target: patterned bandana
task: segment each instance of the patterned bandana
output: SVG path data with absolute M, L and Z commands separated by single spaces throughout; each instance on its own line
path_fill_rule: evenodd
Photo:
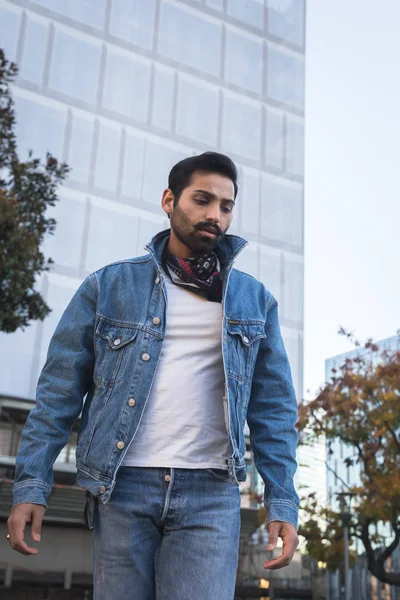
M 193 292 L 206 297 L 209 301 L 218 302 L 222 302 L 222 282 L 220 277 L 219 262 L 215 252 L 208 253 L 197 257 L 185 259 L 181 259 L 172 254 L 166 246 L 163 257 L 164 268 L 170 277 L 172 282 Z

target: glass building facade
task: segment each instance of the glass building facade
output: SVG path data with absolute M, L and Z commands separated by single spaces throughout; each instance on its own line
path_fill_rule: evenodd
M 142 254 L 145 243 L 168 223 L 159 205 L 171 166 L 184 157 L 207 150 L 223 151 L 232 157 L 240 169 L 240 193 L 232 230 L 251 242 L 237 262 L 237 266 L 262 280 L 278 299 L 283 332 L 298 395 L 302 396 L 303 278 L 304 72 L 305 0 L 0 0 L 0 45 L 20 69 L 13 90 L 16 108 L 18 148 L 22 159 L 31 148 L 36 156 L 44 157 L 47 150 L 70 165 L 72 171 L 59 193 L 60 201 L 51 213 L 58 220 L 55 235 L 47 238 L 44 252 L 56 262 L 51 271 L 37 283 L 53 312 L 43 323 L 35 322 L 23 332 L 0 336 L 0 395 L 33 399 L 37 378 L 44 363 L 50 337 L 68 301 L 86 275 L 112 261 Z

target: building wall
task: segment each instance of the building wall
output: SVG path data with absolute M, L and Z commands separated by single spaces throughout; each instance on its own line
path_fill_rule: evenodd
M 0 394 L 33 399 L 37 379 L 45 360 L 49 339 L 65 307 L 85 275 L 110 262 L 143 253 L 143 248 L 153 234 L 169 225 L 160 207 L 161 192 L 167 186 L 167 174 L 174 163 L 186 156 L 214 148 L 230 155 L 240 167 L 240 195 L 233 230 L 251 241 L 236 265 L 261 279 L 279 300 L 282 327 L 299 397 L 302 392 L 303 282 L 304 0 L 148 0 L 144 2 L 115 0 L 0 0 L 0 44 L 20 68 L 14 91 L 19 151 L 24 158 L 29 148 L 42 158 L 48 150 L 72 167 L 71 174 L 60 192 L 60 201 L 51 213 L 57 220 L 56 234 L 46 239 L 45 252 L 55 260 L 54 268 L 37 283 L 53 311 L 43 323 L 34 323 L 23 332 L 0 336 L 0 363 L 5 366 L 0 384 Z

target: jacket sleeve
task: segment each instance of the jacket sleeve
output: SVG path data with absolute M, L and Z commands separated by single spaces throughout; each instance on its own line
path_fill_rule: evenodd
M 296 457 L 296 450 L 298 438 L 295 426 L 298 415 L 298 408 L 288 360 L 281 334 L 278 316 L 278 303 L 272 296 L 268 305 L 266 325 L 266 337 L 261 340 L 253 377 L 251 396 L 248 409 L 247 419 L 250 430 L 250 439 L 256 467 L 265 484 L 264 500 L 267 516 L 267 523 L 274 521 L 286 521 L 297 527 L 299 499 L 294 487 L 294 477 L 297 466 Z
M 25 502 L 47 505 L 47 500 L 52 488 L 53 476 L 53 464 L 62 449 L 67 443 L 73 423 L 78 417 L 83 407 L 83 400 L 92 379 L 94 363 L 94 333 L 96 309 L 97 287 L 95 276 L 89 276 L 82 284 L 75 294 L 65 311 L 55 331 L 50 343 L 46 362 L 38 381 L 35 407 L 31 410 L 22 433 L 21 443 L 16 460 L 15 481 L 13 491 L 14 505 Z

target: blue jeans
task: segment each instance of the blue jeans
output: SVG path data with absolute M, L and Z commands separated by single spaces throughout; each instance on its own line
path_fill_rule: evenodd
M 94 528 L 94 600 L 204 600 L 233 600 L 237 568 L 240 527 L 240 500 L 239 487 L 230 481 L 226 471 L 210 470 L 123 467 L 118 472 L 116 485 L 108 504 L 98 503 L 95 511 Z

